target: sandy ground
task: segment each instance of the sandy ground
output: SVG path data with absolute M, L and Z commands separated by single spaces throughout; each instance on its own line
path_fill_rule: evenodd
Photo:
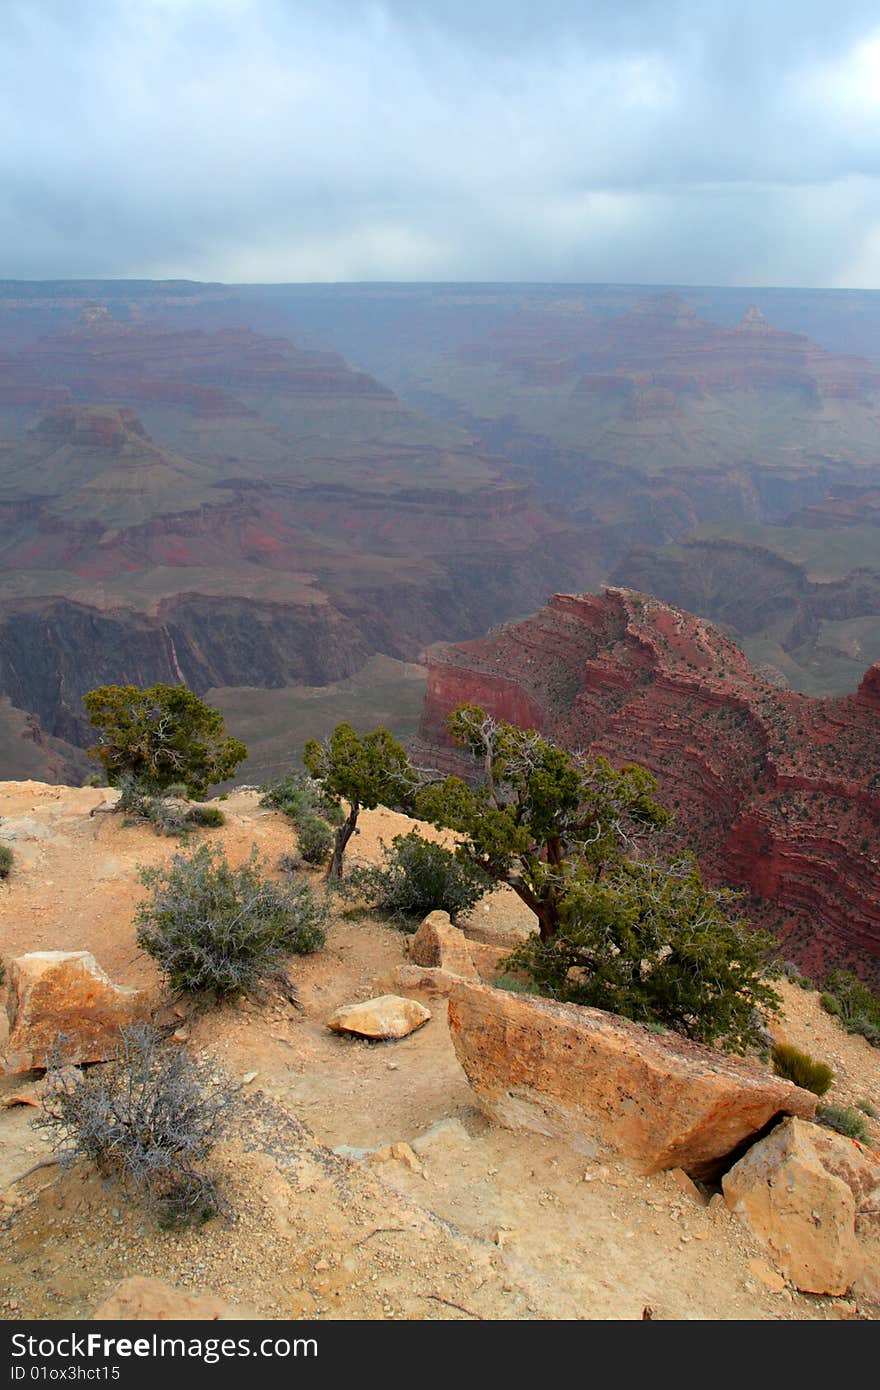
M 243 1087 L 235 1129 L 217 1153 L 217 1167 L 234 1211 L 233 1219 L 184 1233 L 162 1232 L 83 1167 L 63 1177 L 52 1167 L 21 1175 L 49 1152 L 25 1106 L 0 1109 L 0 1313 L 6 1317 L 86 1317 L 122 1276 L 153 1274 L 181 1287 L 214 1292 L 251 1317 L 640 1319 L 648 1306 L 657 1319 L 817 1319 L 877 1315 L 850 1302 L 770 1290 L 760 1278 L 759 1250 L 717 1198 L 706 1208 L 684 1194 L 669 1174 L 637 1178 L 615 1163 L 590 1163 L 552 1140 L 504 1131 L 483 1119 L 453 1052 L 441 1000 L 427 1026 L 398 1043 L 372 1044 L 330 1034 L 325 1021 L 335 1007 L 383 990 L 390 972 L 405 958 L 405 937 L 389 926 L 348 912 L 332 918 L 325 950 L 291 965 L 300 1007 L 278 999 L 187 1016 L 188 1045 L 237 1078 L 258 1073 Z M 108 792 L 9 782 L 0 786 L 0 839 L 9 839 L 17 858 L 14 873 L 0 892 L 0 957 L 37 949 L 89 949 L 116 980 L 153 990 L 158 1005 L 168 1006 L 152 964 L 136 951 L 131 915 L 141 893 L 137 866 L 167 860 L 180 845 L 99 810 Z M 819 1008 L 817 995 L 785 985 L 786 1015 L 778 1031 L 836 1067 L 832 1100 L 880 1104 L 880 1054 L 861 1039 L 849 1037 Z M 235 862 L 257 847 L 271 865 L 294 841 L 284 817 L 259 807 L 255 793 L 238 791 L 222 804 L 228 825 L 209 834 Z M 514 938 L 528 927 L 528 914 L 504 891 L 476 909 L 472 929 L 484 938 Z M 411 827 L 402 817 L 379 811 L 364 814 L 353 854 L 367 862 L 378 857 L 380 841 Z M 415 1146 L 416 1164 L 332 1152 L 333 1148 L 374 1150 L 402 1140 Z M 21 1087 L 21 1078 L 0 1080 L 0 1099 Z

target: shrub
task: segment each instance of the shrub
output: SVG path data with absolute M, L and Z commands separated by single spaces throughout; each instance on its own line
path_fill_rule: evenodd
M 117 784 L 121 794 L 116 808 L 131 818 L 151 823 L 157 834 L 182 836 L 195 827 L 217 827 L 225 824 L 225 818 L 219 808 L 200 804 L 186 805 L 186 788 L 176 785 L 157 791 L 151 790 L 142 780 L 124 772 L 119 778 Z
M 10 874 L 14 861 L 14 855 L 12 850 L 8 845 L 0 844 L 0 879 L 6 879 Z
M 834 1072 L 829 1066 L 814 1059 L 791 1044 L 777 1042 L 773 1047 L 771 1053 L 774 1072 L 797 1085 L 812 1092 L 818 1096 L 825 1095 L 834 1080 Z
M 299 820 L 297 827 L 297 839 L 299 852 L 305 862 L 312 865 L 317 865 L 325 863 L 329 855 L 333 842 L 333 834 L 326 822 L 314 815 L 308 815 Z
M 195 826 L 215 828 L 225 824 L 225 818 L 223 813 L 218 807 L 203 805 L 197 805 L 187 809 L 185 818 L 187 823 Z
M 219 1136 L 235 1095 L 230 1083 L 215 1082 L 211 1065 L 194 1060 L 184 1049 L 161 1044 L 159 1031 L 143 1023 L 122 1029 L 115 1064 L 81 1073 L 61 1068 L 63 1040 L 59 1041 L 35 1126 L 49 1130 L 53 1146 L 63 1166 L 84 1158 L 95 1164 L 102 1176 L 118 1183 L 127 1197 L 144 1202 L 150 1214 L 164 1225 L 181 1225 L 204 1220 L 225 1208 L 215 1181 L 199 1167 Z
M 381 911 L 395 918 L 417 920 L 437 909 L 446 911 L 453 921 L 472 908 L 483 894 L 492 886 L 490 880 L 478 869 L 442 845 L 426 840 L 413 830 L 407 835 L 394 837 L 390 846 L 383 845 L 383 865 L 355 870 L 346 881 L 346 894 L 362 897 Z
M 280 978 L 284 959 L 291 954 L 309 954 L 324 944 L 323 918 L 325 914 L 308 887 L 295 882 L 278 884 L 266 878 L 255 847 L 247 863 L 232 869 L 219 848 L 202 844 L 189 858 L 175 854 L 169 866 L 142 869 L 141 879 L 152 891 L 152 897 L 137 909 L 137 944 L 156 960 L 174 991 L 205 994 L 221 999 L 255 990 L 261 979 Z
M 877 1110 L 870 1100 L 860 1100 L 857 1104 L 858 1109 L 871 1118 L 876 1119 L 880 1118 Z
M 864 1119 L 856 1110 L 838 1105 L 827 1105 L 818 1107 L 816 1115 L 817 1122 L 847 1137 L 858 1140 L 863 1143 L 869 1143 L 869 1134 L 868 1127 Z
M 833 994 L 824 991 L 820 996 L 820 1003 L 823 1009 L 832 1016 L 839 1016 L 841 1011 L 840 1006 L 836 998 Z
M 288 773 L 284 778 L 265 784 L 261 789 L 262 795 L 259 804 L 283 811 L 295 824 L 309 816 L 318 816 L 330 825 L 337 826 L 343 822 L 344 815 L 338 800 L 327 794 L 321 784 L 304 772 Z
M 837 1013 L 846 1031 L 862 1036 L 875 1045 L 880 1043 L 880 999 L 853 973 L 844 969 L 836 969 L 829 974 L 825 981 L 825 990 L 837 1003 Z

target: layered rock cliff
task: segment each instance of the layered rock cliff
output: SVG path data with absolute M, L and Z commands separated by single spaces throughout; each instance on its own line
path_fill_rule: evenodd
M 880 666 L 871 667 L 856 693 L 843 699 L 813 699 L 772 686 L 756 675 L 738 646 L 701 619 L 634 591 L 610 588 L 600 595 L 555 595 L 535 617 L 503 627 L 484 639 L 432 648 L 418 757 L 438 765 L 464 767 L 445 737 L 445 718 L 462 701 L 478 702 L 498 717 L 539 729 L 563 745 L 605 755 L 617 765 L 636 760 L 657 775 L 662 799 L 678 813 L 669 842 L 694 848 L 711 878 L 744 888 L 749 893 L 751 919 L 768 926 L 781 938 L 786 954 L 817 975 L 843 961 L 876 983 L 880 974 Z

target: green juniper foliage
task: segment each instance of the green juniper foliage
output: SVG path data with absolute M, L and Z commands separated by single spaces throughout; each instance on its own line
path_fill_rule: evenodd
M 780 1000 L 770 981 L 779 971 L 772 963 L 775 941 L 730 914 L 738 895 L 705 887 L 694 856 L 682 855 L 666 866 L 653 861 L 622 861 L 603 878 L 573 875 L 564 900 L 560 930 L 547 940 L 532 937 L 503 962 L 506 969 L 527 972 L 540 992 L 558 1000 L 605 1009 L 643 1023 L 661 1023 L 695 1040 L 741 1053 L 760 1042 L 760 1013 L 778 1011 Z
M 481 781 L 474 787 L 455 776 L 422 788 L 416 798 L 417 815 L 436 826 L 456 831 L 462 837 L 457 853 L 492 879 L 509 885 L 537 916 L 542 940 L 550 940 L 560 928 L 565 900 L 579 880 L 599 880 L 672 818 L 656 799 L 656 779 L 645 769 L 632 764 L 615 771 L 603 757 L 592 759 L 557 748 L 537 733 L 495 720 L 477 706 L 462 705 L 448 718 L 452 739 L 470 752 Z
M 91 722 L 99 732 L 99 742 L 87 751 L 103 765 L 110 786 L 116 786 L 122 774 L 130 774 L 146 792 L 155 792 L 183 783 L 191 796 L 203 796 L 211 785 L 231 777 L 239 763 L 248 756 L 244 744 L 226 735 L 223 717 L 186 687 L 157 684 L 147 688 L 111 685 L 97 688 L 82 697 Z
M 310 739 L 304 747 L 303 760 L 310 774 L 320 785 L 324 795 L 336 801 L 343 799 L 348 803 L 348 814 L 336 829 L 332 856 L 327 873 L 328 880 L 337 881 L 342 879 L 345 850 L 356 828 L 360 809 L 373 809 L 380 805 L 409 812 L 413 810 L 415 793 L 420 777 L 411 765 L 404 748 L 387 730 L 381 727 L 363 735 L 358 735 L 349 723 L 340 723 L 322 744 Z
M 218 848 L 202 844 L 191 856 L 175 855 L 169 865 L 142 869 L 141 880 L 153 892 L 137 910 L 137 945 L 156 960 L 174 991 L 205 994 L 220 999 L 254 991 L 261 980 L 280 977 L 285 959 L 294 954 L 309 954 L 324 945 L 324 911 L 307 886 L 290 880 L 280 884 L 268 879 L 254 847 L 248 861 L 233 869 Z

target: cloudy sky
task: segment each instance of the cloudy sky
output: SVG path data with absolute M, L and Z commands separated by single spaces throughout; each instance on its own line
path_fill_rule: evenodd
M 142 276 L 251 281 L 351 280 L 547 280 L 880 287 L 880 9 L 873 0 L 391 0 L 2 0 L 0 67 L 0 277 Z

